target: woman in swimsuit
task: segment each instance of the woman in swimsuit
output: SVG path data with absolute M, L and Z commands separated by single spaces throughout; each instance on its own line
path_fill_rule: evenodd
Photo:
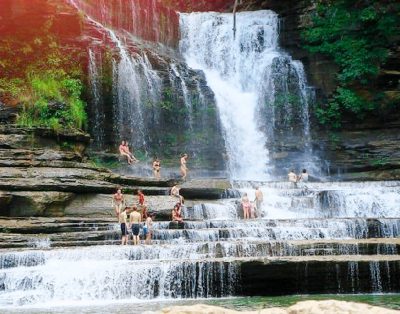
M 244 219 L 249 219 L 250 217 L 251 210 L 252 206 L 250 201 L 246 193 L 245 192 L 242 198 L 242 204 Z
M 153 173 L 155 178 L 159 180 L 160 180 L 161 177 L 160 172 L 161 165 L 160 164 L 160 160 L 158 158 L 155 158 L 154 162 L 153 160 Z
M 183 181 L 184 180 L 186 180 L 187 173 L 188 169 L 186 165 L 188 157 L 187 153 L 186 155 L 185 153 L 181 158 L 180 160 L 181 166 L 180 168 Z
M 178 204 L 176 204 L 173 209 L 172 214 L 172 221 L 181 222 L 183 222 L 183 219 L 181 215 L 180 209 L 180 205 Z

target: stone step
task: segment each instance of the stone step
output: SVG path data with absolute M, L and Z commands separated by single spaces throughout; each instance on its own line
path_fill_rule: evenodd
M 378 255 L 372 256 L 349 256 L 320 256 L 271 258 L 256 260 L 240 260 L 241 286 L 241 295 L 250 296 L 263 296 L 295 294 L 356 293 L 369 293 L 400 292 L 400 259 L 399 255 L 391 256 Z

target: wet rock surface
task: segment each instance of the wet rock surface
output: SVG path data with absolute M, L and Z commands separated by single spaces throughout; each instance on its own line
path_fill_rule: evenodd
M 112 214 L 111 196 L 119 186 L 128 195 L 134 195 L 140 188 L 147 196 L 148 208 L 157 212 L 164 217 L 170 216 L 170 212 L 177 200 L 169 196 L 170 188 L 180 181 L 175 179 L 165 179 L 157 180 L 153 178 L 133 177 L 116 174 L 107 169 L 98 167 L 85 156 L 85 148 L 88 143 L 88 135 L 79 132 L 75 134 L 71 132 L 55 134 L 50 130 L 21 128 L 11 125 L 0 126 L 0 216 L 53 216 L 76 215 L 89 216 L 98 215 L 103 216 Z M 219 197 L 228 185 L 221 180 L 218 184 L 214 182 L 203 182 L 194 186 L 189 185 L 184 188 L 188 198 L 210 199 Z M 136 196 L 127 198 L 129 206 L 137 202 Z

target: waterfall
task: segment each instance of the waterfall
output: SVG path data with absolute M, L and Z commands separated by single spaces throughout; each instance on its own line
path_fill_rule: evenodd
M 101 73 L 99 73 L 101 67 L 99 64 L 101 60 L 97 60 L 98 56 L 96 55 L 95 51 L 89 48 L 88 53 L 89 60 L 88 67 L 88 78 L 90 86 L 90 90 L 92 101 L 90 107 L 92 126 L 92 133 L 94 137 L 94 141 L 96 146 L 100 148 L 102 143 L 104 143 L 104 139 L 105 135 L 102 126 L 105 120 L 105 115 L 103 109 L 102 91 L 101 80 Z
M 279 145 L 273 142 L 283 140 L 277 137 L 285 130 L 283 141 L 295 135 L 295 131 L 299 128 L 297 135 L 301 134 L 302 147 L 301 151 L 302 167 L 311 165 L 310 127 L 308 110 L 309 104 L 309 94 L 304 71 L 301 63 L 293 60 L 278 47 L 278 15 L 271 11 L 257 11 L 237 13 L 237 30 L 235 38 L 232 29 L 232 14 L 202 13 L 180 14 L 180 25 L 181 33 L 180 50 L 190 67 L 204 71 L 208 84 L 214 92 L 226 138 L 227 150 L 229 154 L 229 168 L 233 179 L 263 180 L 272 174 L 273 162 L 270 155 Z

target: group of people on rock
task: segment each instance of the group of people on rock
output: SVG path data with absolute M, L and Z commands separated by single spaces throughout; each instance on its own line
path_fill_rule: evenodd
M 293 169 L 291 170 L 290 170 L 288 174 L 288 178 L 289 182 L 291 182 L 293 187 L 296 188 L 298 187 L 298 183 L 304 183 L 308 182 L 309 178 L 309 175 L 306 169 L 303 169 L 301 173 L 298 175 L 297 176 Z
M 264 197 L 262 192 L 259 187 L 256 187 L 255 194 L 255 198 L 253 202 L 251 202 L 249 198 L 247 193 L 244 193 L 242 197 L 241 203 L 243 211 L 243 217 L 244 219 L 257 218 L 261 217 L 261 209 L 264 199 Z
M 129 236 L 130 232 L 132 235 L 132 244 L 136 245 L 140 243 L 140 232 L 141 228 L 145 244 L 151 244 L 151 241 L 153 233 L 153 221 L 155 217 L 155 213 L 148 213 L 146 204 L 145 203 L 145 197 L 142 191 L 138 189 L 137 196 L 138 200 L 137 203 L 127 207 L 127 202 L 120 188 L 112 197 L 112 204 L 121 229 L 121 244 L 124 245 L 128 244 Z
M 130 164 L 138 162 L 138 160 L 133 154 L 130 150 L 129 147 L 128 142 L 123 140 L 120 145 L 119 148 L 119 152 L 120 156 L 121 156 L 127 160 L 128 164 Z M 181 155 L 180 160 L 180 171 L 182 180 L 186 180 L 187 175 L 188 173 L 187 162 L 189 158 L 188 154 L 185 153 Z M 159 158 L 155 157 L 152 164 L 153 176 L 158 180 L 162 179 L 161 178 L 161 162 Z

